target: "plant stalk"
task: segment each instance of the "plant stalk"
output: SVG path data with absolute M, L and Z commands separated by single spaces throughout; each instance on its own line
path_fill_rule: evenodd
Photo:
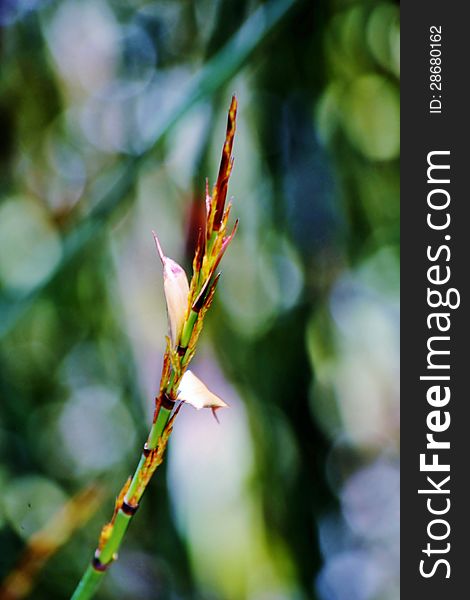
M 87 600 L 92 598 L 100 586 L 107 569 L 115 559 L 120 546 L 133 515 L 125 513 L 121 507 L 117 512 L 110 536 L 101 550 L 97 550 L 93 559 L 86 570 L 70 600 Z M 146 448 L 152 450 L 156 448 L 159 440 L 170 418 L 171 411 L 161 407 L 156 420 L 150 431 Z M 135 497 L 141 480 L 143 469 L 146 462 L 146 456 L 143 452 L 133 476 L 128 490 L 124 499 L 129 499 Z M 137 499 L 138 502 L 144 493 L 145 487 Z
M 213 196 L 209 198 L 206 224 L 207 242 L 198 246 L 193 263 L 193 277 L 189 286 L 184 270 L 173 261 L 171 277 L 167 271 L 167 262 L 157 238 L 156 242 L 163 265 L 166 297 L 170 329 L 183 318 L 183 328 L 173 341 L 169 337 L 163 363 L 159 395 L 156 402 L 153 424 L 134 474 L 126 483 L 117 497 L 112 518 L 102 529 L 95 554 L 70 600 L 91 600 L 101 583 L 107 569 L 117 557 L 118 551 L 131 520 L 138 508 L 140 500 L 157 467 L 161 464 L 173 423 L 182 403 L 176 404 L 180 382 L 195 351 L 195 346 L 202 328 L 204 315 L 210 306 L 219 276 L 212 279 L 215 270 L 236 229 L 226 237 L 227 225 L 230 209 L 224 209 L 227 190 L 227 184 L 233 162 L 232 151 L 237 109 L 237 100 L 233 95 L 228 115 L 226 136 L 219 173 Z M 188 303 L 182 314 L 168 309 L 175 303 L 175 296 L 179 299 L 182 292 L 186 294 Z M 206 407 L 223 406 L 207 402 Z M 174 268 L 178 274 L 178 279 L 174 274 Z

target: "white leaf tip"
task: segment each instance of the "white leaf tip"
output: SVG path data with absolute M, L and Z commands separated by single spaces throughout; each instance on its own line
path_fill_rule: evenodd
M 152 232 L 157 249 L 159 255 L 162 262 L 162 264 L 164 264 L 166 258 L 164 254 L 160 243 L 157 235 L 155 231 L 153 229 Z

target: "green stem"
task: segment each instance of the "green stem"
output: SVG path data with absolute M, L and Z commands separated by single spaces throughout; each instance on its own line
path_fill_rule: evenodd
M 101 550 L 95 554 L 99 561 L 105 568 L 109 566 L 116 556 L 132 517 L 119 509 L 116 515 L 111 534 L 109 538 Z M 97 569 L 92 562 L 87 568 L 70 600 L 88 600 L 92 598 L 102 581 L 105 571 Z M 171 411 L 162 407 L 160 410 L 156 420 L 151 429 L 147 444 L 148 448 L 153 449 L 157 446 L 159 440 L 170 418 Z M 133 476 L 126 498 L 132 498 L 135 494 L 140 480 L 141 471 L 145 463 L 146 457 L 143 453 Z
M 112 531 L 112 533 L 109 539 L 99 554 L 99 560 L 104 565 L 109 565 L 110 562 L 116 558 L 117 553 L 125 533 L 129 525 L 132 516 L 126 514 L 120 509 L 117 514 Z
M 198 317 L 198 313 L 192 310 L 191 310 L 188 318 L 184 326 L 181 338 L 180 344 L 183 348 L 187 347 L 191 338 L 192 332 L 195 324 Z
M 162 407 L 161 406 L 156 422 L 152 426 L 151 430 L 149 435 L 147 444 L 149 449 L 155 449 L 166 425 L 170 417 L 171 411 Z M 129 498 L 131 495 L 129 492 Z
M 97 570 L 90 564 L 81 579 L 74 593 L 71 598 L 71 600 L 83 600 L 91 598 L 97 590 L 101 583 L 105 572 L 99 571 Z
M 166 392 L 168 395 L 171 394 L 172 389 L 174 385 L 175 379 L 176 376 L 175 371 L 172 371 L 170 376 L 169 381 L 166 387 Z

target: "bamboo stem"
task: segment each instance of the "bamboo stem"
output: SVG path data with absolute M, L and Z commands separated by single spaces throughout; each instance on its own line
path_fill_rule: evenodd
M 101 583 L 104 575 L 104 571 L 98 571 L 90 564 L 86 570 L 75 591 L 70 600 L 84 600 L 92 598 L 94 594 L 97 590 Z
M 191 337 L 194 326 L 197 319 L 198 314 L 191 309 L 189 316 L 182 333 L 181 340 L 181 346 L 186 348 L 188 344 Z
M 153 449 L 157 447 L 158 441 L 162 434 L 164 429 L 167 424 L 170 417 L 171 411 L 163 407 L 161 407 L 156 421 L 151 428 L 150 433 L 148 439 L 147 445 L 149 449 Z M 134 481 L 135 475 L 133 479 Z
M 106 570 L 117 556 L 118 551 L 133 515 L 125 513 L 121 507 L 117 512 L 110 536 L 101 550 L 97 550 L 93 559 L 86 570 L 70 600 L 88 600 L 92 598 L 100 585 Z M 170 418 L 171 412 L 161 406 L 156 420 L 151 429 L 146 447 L 153 450 L 157 445 Z M 143 453 L 132 478 L 129 488 L 124 499 L 129 499 L 136 496 L 146 461 L 145 453 Z M 138 501 L 142 497 L 145 487 L 139 495 Z
M 174 408 L 181 380 L 192 357 L 202 327 L 204 315 L 211 303 L 218 277 L 213 278 L 214 272 L 233 234 L 225 237 L 230 209 L 224 210 L 228 179 L 230 175 L 232 160 L 231 155 L 237 105 L 236 97 L 232 97 L 220 170 L 213 196 L 209 201 L 206 228 L 208 237 L 201 260 L 197 259 L 202 248 L 197 250 L 193 264 L 193 278 L 189 286 L 184 270 L 176 263 L 165 257 L 157 237 L 156 242 L 163 264 L 165 288 L 170 330 L 181 332 L 173 335 L 174 339 L 169 338 L 163 364 L 159 395 L 156 402 L 153 424 L 151 428 L 142 454 L 133 476 L 124 486 L 118 496 L 111 521 L 103 527 L 95 554 L 72 596 L 72 600 L 86 600 L 91 599 L 101 583 L 105 572 L 115 559 L 130 522 L 138 508 L 140 500 L 156 469 L 162 461 L 165 448 L 181 403 Z M 181 302 L 181 293 L 187 295 L 187 305 Z

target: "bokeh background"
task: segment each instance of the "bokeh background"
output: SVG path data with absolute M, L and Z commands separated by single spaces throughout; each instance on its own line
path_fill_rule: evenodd
M 399 217 L 399 12 L 397 2 L 353 0 L 272 1 L 196 0 L 3 0 L 0 4 L 0 564 L 1 598 L 68 598 L 92 554 L 102 524 L 110 517 L 115 495 L 134 468 L 149 427 L 158 383 L 167 326 L 161 272 L 150 230 L 157 230 L 166 253 L 188 267 L 194 239 L 191 227 L 203 200 L 205 178 L 215 181 L 231 94 L 236 91 L 239 107 L 234 169 L 229 189 L 241 227 L 222 264 L 223 276 L 192 369 L 230 405 L 217 424 L 210 414 L 187 407 L 179 414 L 166 461 L 157 473 L 98 597 L 105 599 L 292 600 L 394 600 L 398 599 L 399 499 L 398 443 Z M 66 501 L 85 493 L 65 514 L 60 512 Z

